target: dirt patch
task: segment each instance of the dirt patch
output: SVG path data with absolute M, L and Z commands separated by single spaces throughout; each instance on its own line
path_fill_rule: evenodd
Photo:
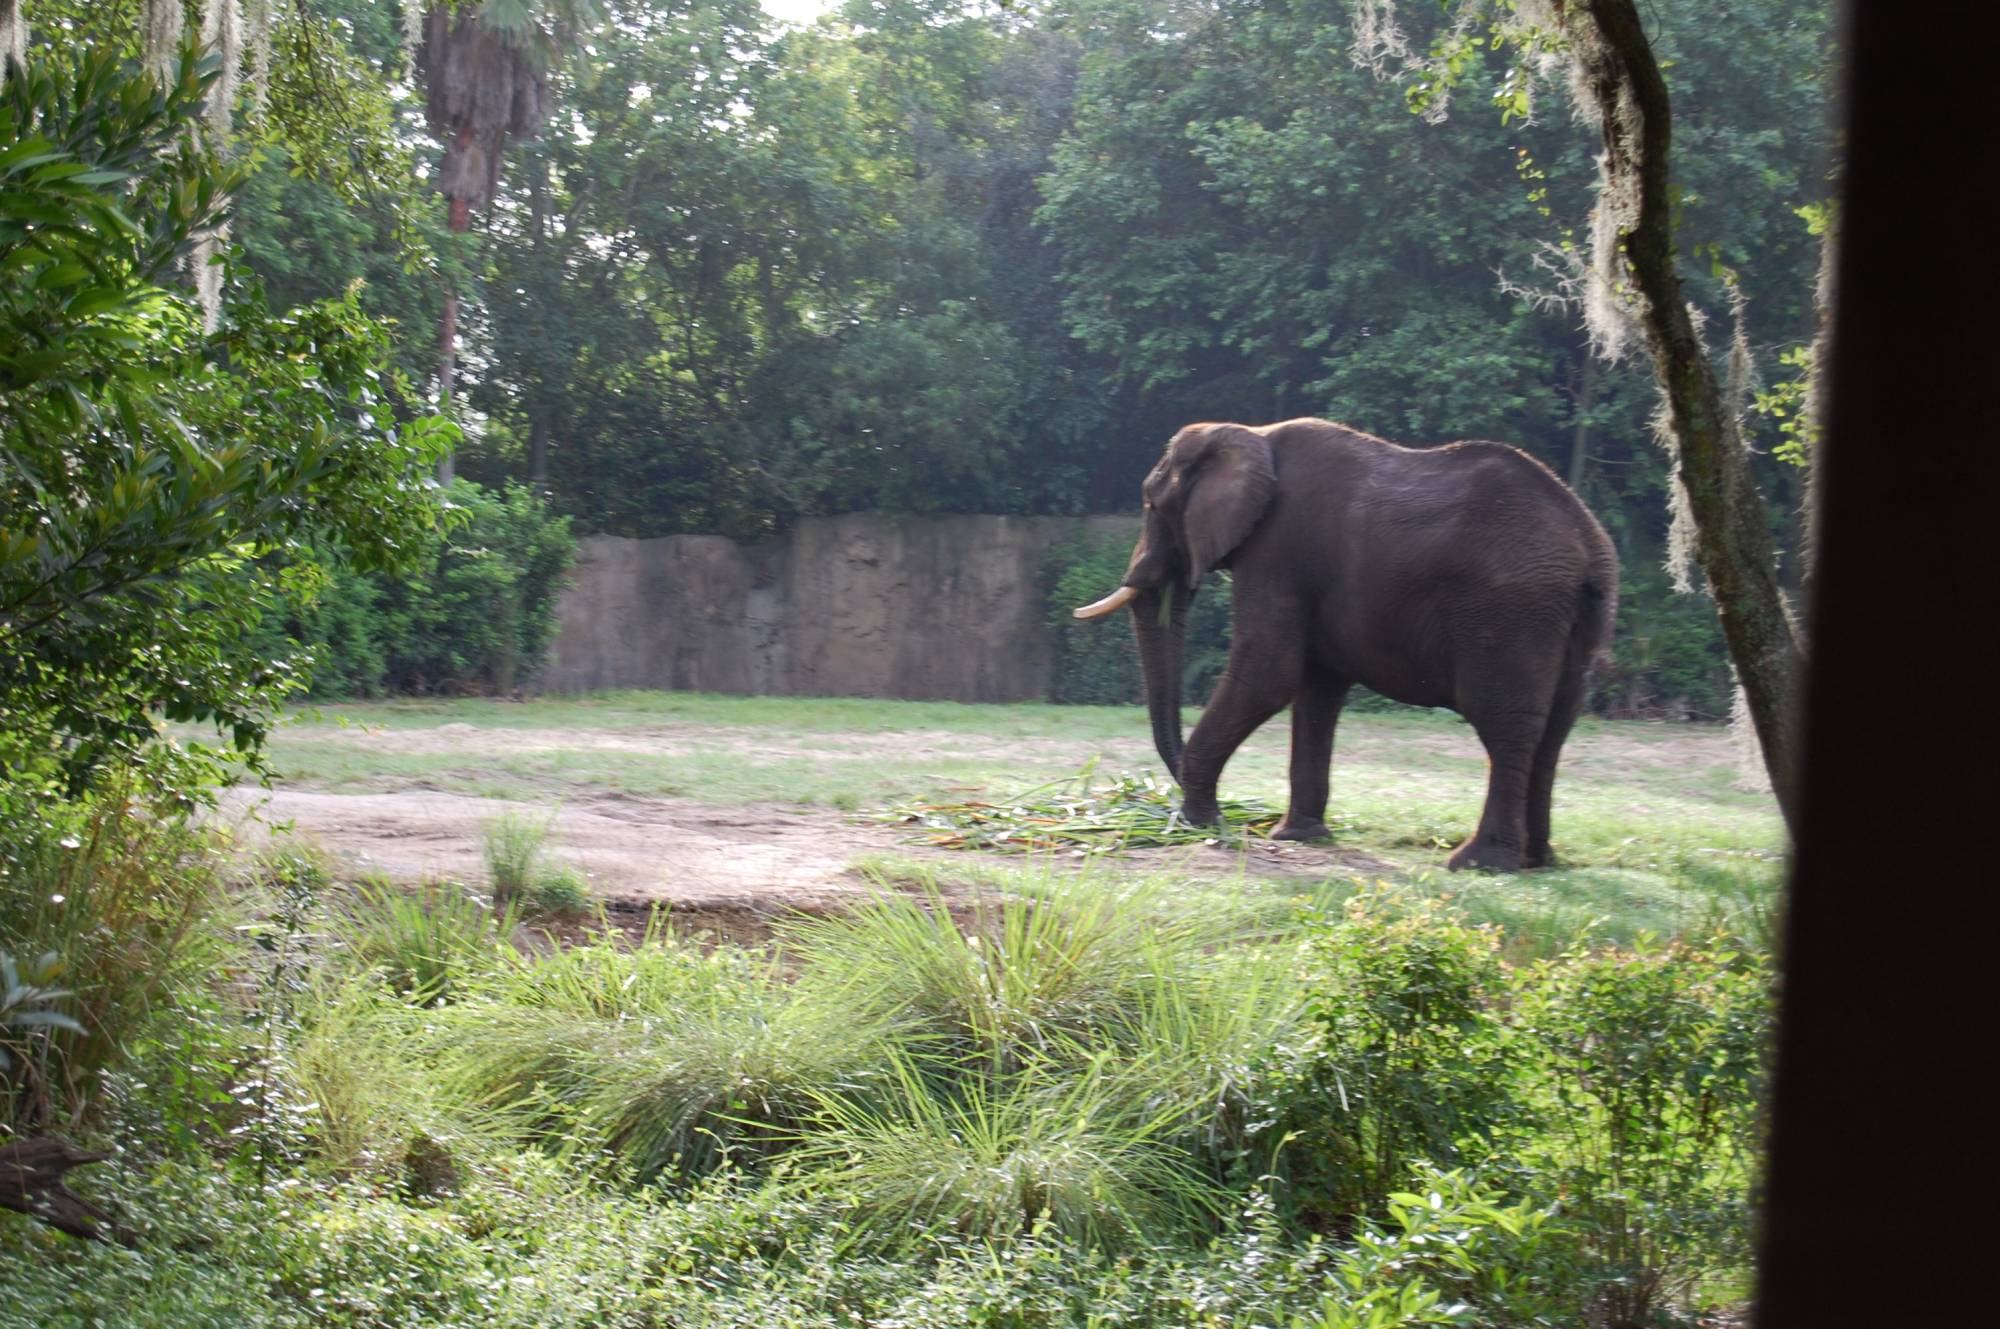
M 847 906 L 872 888 L 848 867 L 860 855 L 900 849 L 885 829 L 848 824 L 838 814 L 774 807 L 719 807 L 688 801 L 604 794 L 572 799 L 557 807 L 428 790 L 353 795 L 282 789 L 274 791 L 233 791 L 224 799 L 224 816 L 243 823 L 243 839 L 253 847 L 275 827 L 288 825 L 332 854 L 348 873 L 378 873 L 400 883 L 442 877 L 478 885 L 487 877 L 481 853 L 483 825 L 503 812 L 554 817 L 550 853 L 583 869 L 600 900 L 642 913 L 654 905 L 720 919 L 766 919 L 790 910 L 814 912 Z
M 694 801 L 602 793 L 569 800 L 556 807 L 424 789 L 358 794 L 281 789 L 228 791 L 221 816 L 237 826 L 244 847 L 254 850 L 285 827 L 327 850 L 345 874 L 374 873 L 405 884 L 439 877 L 477 885 L 487 880 L 480 848 L 484 824 L 503 813 L 554 816 L 549 852 L 582 868 L 612 921 L 638 928 L 655 907 L 665 906 L 674 924 L 742 941 L 766 937 L 774 920 L 791 913 L 828 913 L 851 908 L 880 889 L 850 865 L 876 854 L 936 864 L 940 881 L 950 883 L 954 869 L 992 858 L 911 845 L 897 826 L 859 823 L 837 812 L 766 805 L 724 807 Z M 1246 847 L 1198 846 L 1136 851 L 1115 860 L 1136 872 L 1167 870 L 1207 877 L 1297 878 L 1303 882 L 1382 870 L 1388 866 L 1370 855 L 1335 846 L 1256 842 Z M 1082 858 L 1058 859 L 1081 868 Z

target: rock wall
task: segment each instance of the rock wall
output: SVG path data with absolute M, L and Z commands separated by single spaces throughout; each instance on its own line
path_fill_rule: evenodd
M 1049 547 L 1088 530 L 1133 538 L 1136 518 L 885 517 L 860 514 L 803 521 L 785 537 L 749 546 L 714 535 L 635 539 L 599 536 L 582 540 L 572 582 L 558 608 L 559 626 L 540 686 L 558 692 L 631 687 L 750 694 L 836 695 L 983 701 L 1038 699 L 1047 695 L 1052 657 L 1042 589 L 1042 561 Z

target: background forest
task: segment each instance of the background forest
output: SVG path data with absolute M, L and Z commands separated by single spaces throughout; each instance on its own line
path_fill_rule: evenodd
M 352 50 L 347 75 L 377 100 L 385 156 L 364 190 L 343 190 L 275 144 L 258 154 L 234 230 L 243 266 L 281 307 L 358 289 L 361 308 L 397 320 L 397 363 L 426 399 L 436 395 L 441 307 L 457 292 L 460 473 L 486 485 L 521 480 L 543 492 L 578 534 L 768 533 L 801 516 L 846 512 L 1077 513 L 1129 509 L 1163 439 L 1186 421 L 1324 415 L 1406 442 L 1491 437 L 1523 445 L 1578 488 L 1618 540 L 1627 580 L 1616 671 L 1599 685 L 1599 710 L 1716 716 L 1728 708 L 1728 666 L 1706 602 L 1671 595 L 1663 561 L 1671 461 L 1648 426 L 1657 397 L 1644 356 L 1593 364 L 1575 308 L 1552 301 L 1590 202 L 1595 136 L 1549 89 L 1527 123 L 1483 102 L 1518 54 L 1472 42 L 1453 56 L 1466 87 L 1449 117 L 1413 114 L 1406 80 L 1360 66 L 1348 4 L 1077 0 L 1003 7 L 942 0 L 849 0 L 812 27 L 775 25 L 752 0 L 584 5 L 543 65 L 546 115 L 535 136 L 507 140 L 495 190 L 456 234 L 435 191 L 439 154 L 395 6 L 370 0 L 309 0 Z M 1655 16 L 1653 39 L 1674 84 L 1679 231 L 1696 304 L 1722 320 L 1738 285 L 1765 411 L 1749 418 L 1778 545 L 1795 551 L 1803 472 L 1776 459 L 1812 321 L 1817 219 L 1827 190 L 1828 12 L 1817 0 L 1686 0 Z M 1417 4 L 1400 18 L 1423 41 L 1447 16 Z

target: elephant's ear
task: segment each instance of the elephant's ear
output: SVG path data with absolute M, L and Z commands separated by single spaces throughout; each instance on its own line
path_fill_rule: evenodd
M 1184 466 L 1182 483 L 1190 485 L 1184 513 L 1184 528 L 1190 562 L 1190 580 L 1196 583 L 1247 539 L 1275 497 L 1276 483 L 1269 440 L 1261 434 L 1239 425 L 1209 425 L 1201 435 L 1176 440 L 1177 460 Z

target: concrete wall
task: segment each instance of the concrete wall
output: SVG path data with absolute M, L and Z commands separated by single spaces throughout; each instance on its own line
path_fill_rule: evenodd
M 839 695 L 982 701 L 1037 699 L 1046 696 L 1052 659 L 1040 575 L 1047 548 L 1089 529 L 1129 539 L 1137 534 L 1136 518 L 883 517 L 864 514 L 803 521 L 783 538 L 748 546 L 714 535 L 642 539 L 599 536 L 582 540 L 571 586 L 559 603 L 559 628 L 540 685 L 555 692 L 632 687 L 756 694 Z

